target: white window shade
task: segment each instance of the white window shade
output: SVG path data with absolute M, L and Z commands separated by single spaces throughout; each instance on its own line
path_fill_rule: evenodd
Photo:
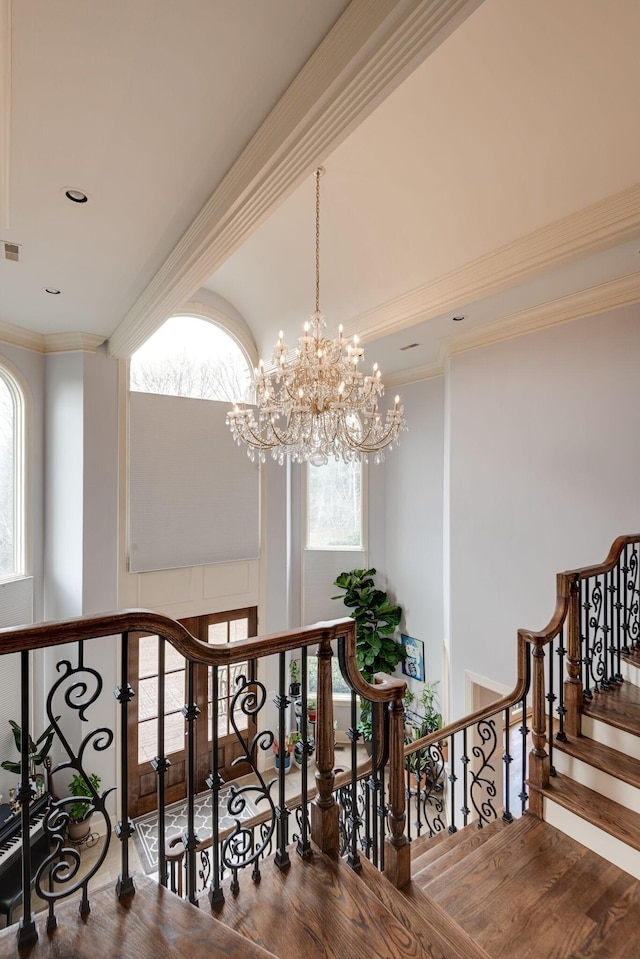
M 255 559 L 259 553 L 259 469 L 233 441 L 225 420 L 229 404 L 205 400 L 132 392 L 130 396 L 130 426 L 129 439 L 130 459 L 129 569 L 136 572 Z

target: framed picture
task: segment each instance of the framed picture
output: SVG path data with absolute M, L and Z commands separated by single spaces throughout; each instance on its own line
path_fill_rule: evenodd
M 424 650 L 424 642 L 404 634 L 401 634 L 401 641 L 407 652 L 407 656 L 402 665 L 403 673 L 410 677 L 424 683 L 425 677 Z

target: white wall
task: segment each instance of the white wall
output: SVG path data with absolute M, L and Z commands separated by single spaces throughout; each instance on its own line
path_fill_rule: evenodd
M 638 379 L 640 355 L 640 306 L 635 306 L 520 337 L 451 357 L 448 388 L 450 591 L 447 600 L 450 614 L 454 716 L 464 713 L 463 676 L 465 668 L 512 687 L 515 679 L 515 641 L 518 627 L 543 628 L 554 613 L 556 572 L 603 560 L 613 539 L 619 534 L 640 532 L 640 432 L 638 428 Z
M 370 524 L 385 522 L 384 547 L 382 551 L 372 545 L 369 563 L 378 570 L 379 585 L 387 585 L 391 598 L 403 607 L 402 631 L 425 643 L 425 679 L 441 682 L 444 632 L 442 595 L 443 539 L 444 386 L 443 376 L 402 387 L 402 399 L 409 428 L 402 436 L 400 445 L 387 454 L 385 465 L 385 498 L 376 511 L 370 511 Z

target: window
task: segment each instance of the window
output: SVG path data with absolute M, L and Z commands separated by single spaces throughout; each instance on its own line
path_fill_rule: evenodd
M 23 391 L 15 378 L 6 367 L 0 365 L 0 579 L 22 576 L 25 572 L 24 485 L 25 429 L 25 403 Z
M 232 402 L 251 401 L 253 385 L 252 371 L 245 355 L 235 339 L 225 330 L 209 321 L 191 316 L 176 316 L 169 319 L 132 357 L 130 371 L 130 388 L 134 391 Z
M 307 466 L 307 546 L 312 549 L 325 549 L 362 548 L 362 466 L 360 462 L 346 464 L 341 461 L 330 461 L 325 466 Z

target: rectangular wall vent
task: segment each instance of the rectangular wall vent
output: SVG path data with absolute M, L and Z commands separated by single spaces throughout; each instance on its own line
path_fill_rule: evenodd
M 4 250 L 4 254 L 6 259 L 14 261 L 19 261 L 19 245 L 11 242 L 3 241 Z

